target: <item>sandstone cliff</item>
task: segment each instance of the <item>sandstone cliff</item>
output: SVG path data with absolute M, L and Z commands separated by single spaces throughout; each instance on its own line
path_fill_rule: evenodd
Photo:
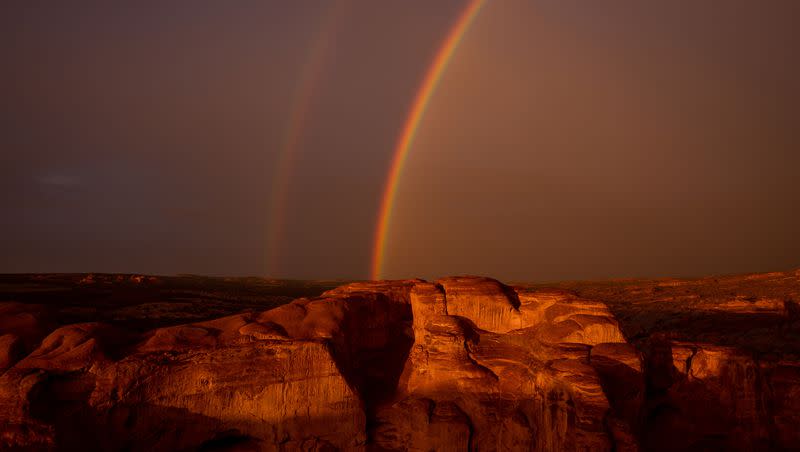
M 800 349 L 795 299 L 799 285 L 796 272 L 753 280 L 743 276 L 725 283 L 665 281 L 555 287 L 508 286 L 486 277 L 454 277 L 432 282 L 418 280 L 353 283 L 265 311 L 253 309 L 215 319 L 142 330 L 104 322 L 62 323 L 46 304 L 0 303 L 0 448 L 26 450 L 369 450 L 373 451 L 568 450 L 784 449 L 800 447 Z

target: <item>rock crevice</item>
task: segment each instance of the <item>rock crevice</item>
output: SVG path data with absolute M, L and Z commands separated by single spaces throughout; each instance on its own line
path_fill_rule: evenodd
M 353 283 L 263 312 L 246 312 L 207 321 L 168 327 L 132 334 L 99 322 L 60 326 L 46 335 L 26 330 L 35 327 L 42 308 L 7 307 L 27 328 L 0 330 L 0 426 L 0 446 L 7 448 L 110 450 L 395 450 L 665 450 L 670 435 L 683 434 L 697 446 L 716 444 L 712 432 L 725 431 L 734 436 L 742 448 L 777 448 L 800 444 L 791 426 L 796 421 L 800 392 L 800 366 L 792 360 L 766 362 L 735 346 L 678 340 L 666 333 L 644 335 L 647 341 L 630 342 L 609 305 L 568 291 L 508 286 L 486 277 L 452 277 L 430 282 L 420 280 Z M 738 304 L 720 304 L 720 309 L 743 310 Z M 87 434 L 96 440 L 86 445 Z

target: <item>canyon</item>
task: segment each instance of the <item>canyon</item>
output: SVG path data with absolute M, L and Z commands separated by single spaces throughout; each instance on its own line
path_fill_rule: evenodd
M 627 280 L 541 284 L 505 283 L 486 277 L 464 276 L 427 280 L 287 283 L 254 279 L 230 280 L 124 275 L 29 275 L 0 277 L 0 448 L 12 450 L 199 450 L 318 451 L 619 450 L 780 450 L 800 448 L 800 271 L 686 279 Z

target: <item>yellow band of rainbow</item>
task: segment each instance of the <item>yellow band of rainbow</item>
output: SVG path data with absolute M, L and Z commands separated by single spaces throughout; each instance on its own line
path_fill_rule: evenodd
M 467 5 L 451 28 L 429 67 L 419 88 L 396 145 L 390 167 L 380 206 L 375 235 L 371 269 L 371 278 L 375 280 L 381 277 L 384 261 L 387 235 L 399 181 L 405 162 L 418 130 L 421 120 L 443 74 L 467 30 L 476 17 L 487 0 L 470 0 Z
M 332 42 L 342 21 L 342 17 L 350 4 L 344 0 L 335 0 L 326 12 L 316 34 L 313 39 L 304 64 L 300 72 L 299 82 L 296 86 L 291 109 L 282 145 L 278 153 L 273 174 L 271 194 L 269 205 L 269 226 L 267 234 L 267 252 L 266 275 L 273 277 L 280 271 L 279 261 L 280 257 L 279 251 L 285 228 L 287 209 L 287 200 L 291 178 L 298 151 L 302 144 L 302 136 L 305 131 L 315 90 L 319 83 L 326 62 L 330 57 Z

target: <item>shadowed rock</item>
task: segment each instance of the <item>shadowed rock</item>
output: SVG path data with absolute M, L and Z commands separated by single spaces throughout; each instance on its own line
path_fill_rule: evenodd
M 99 321 L 58 325 L 46 304 L 0 303 L 0 448 L 46 450 L 438 450 L 559 450 L 780 449 L 800 446 L 797 430 L 800 408 L 800 367 L 793 342 L 798 336 L 793 292 L 767 293 L 770 281 L 798 285 L 795 273 L 741 277 L 740 284 L 761 286 L 759 294 L 736 294 L 713 301 L 703 298 L 708 285 L 669 280 L 626 287 L 578 285 L 569 290 L 505 285 L 483 277 L 451 277 L 432 282 L 418 280 L 353 283 L 268 310 L 252 310 L 200 321 L 142 330 Z M 760 351 L 765 336 L 774 340 L 770 355 Z M 123 278 L 118 283 L 144 285 L 151 280 Z M 98 278 L 82 279 L 81 287 L 99 285 Z

